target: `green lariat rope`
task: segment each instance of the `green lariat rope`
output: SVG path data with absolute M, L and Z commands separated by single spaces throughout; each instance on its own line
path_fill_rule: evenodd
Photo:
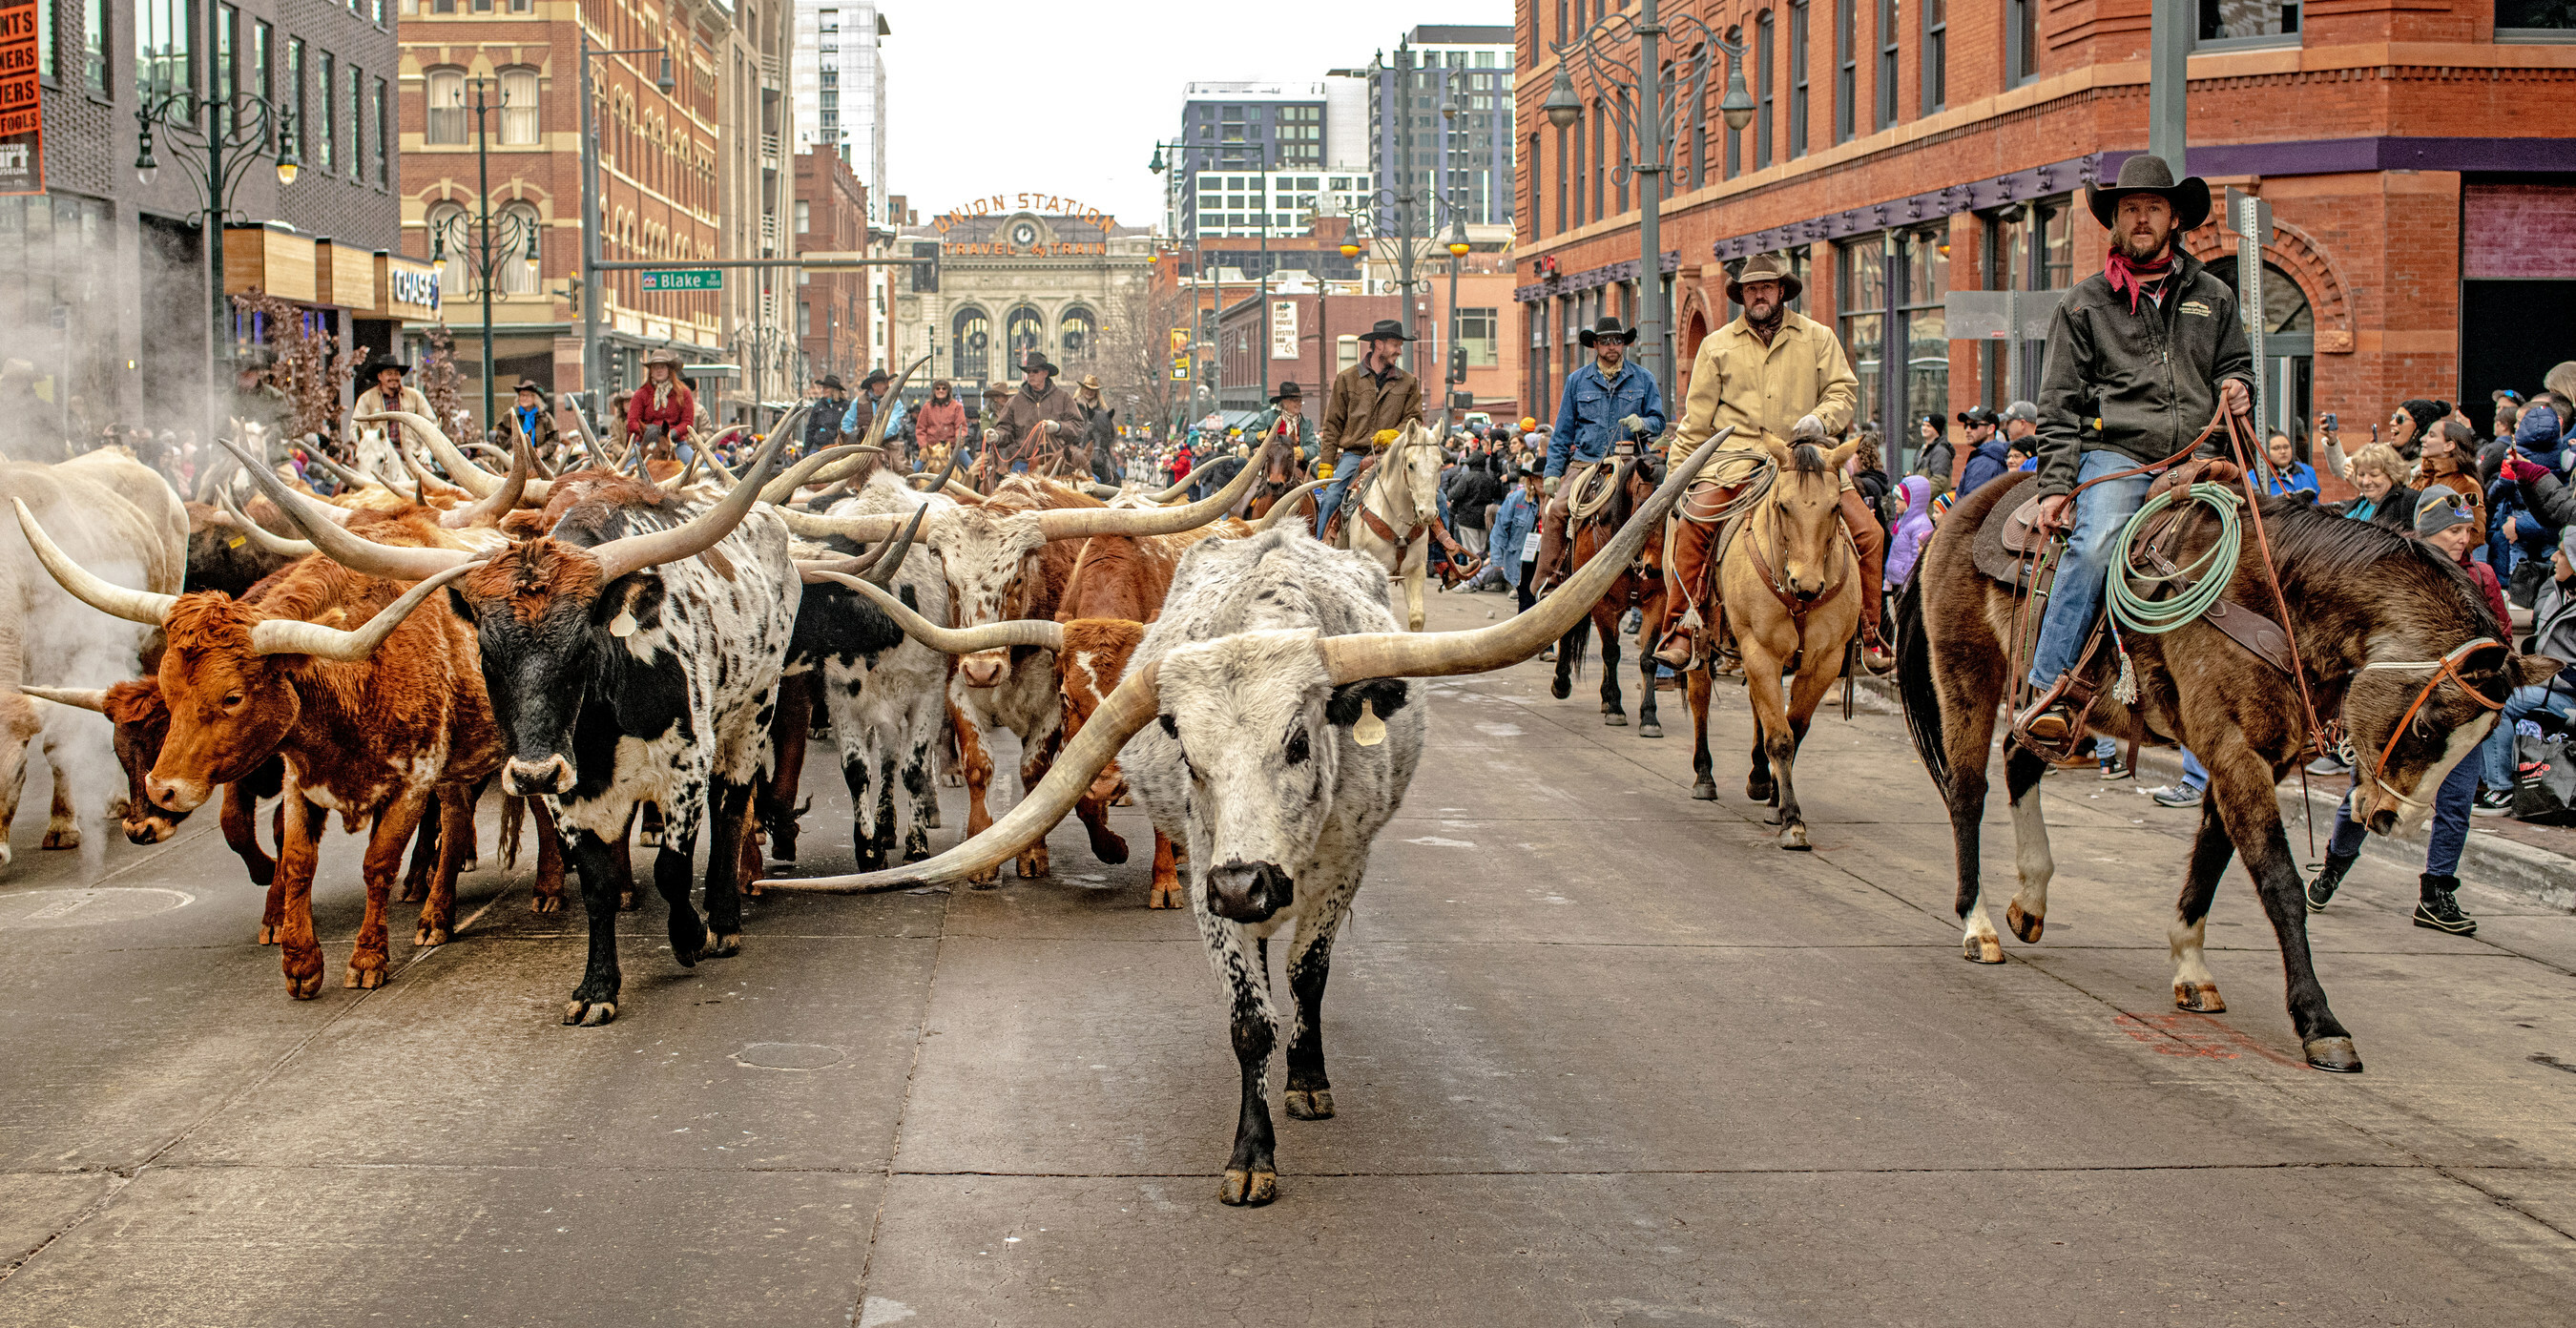
M 2168 633 L 2202 616 L 2229 589 L 2241 552 L 2240 518 L 2241 494 L 2220 484 L 2205 482 L 2191 485 L 2187 497 L 2212 509 L 2219 522 L 2218 536 L 2199 558 L 2169 574 L 2140 569 L 2131 562 L 2133 540 L 2149 520 L 2175 503 L 2176 495 L 2171 489 L 2150 499 L 2122 529 L 2113 547 L 2113 572 L 2107 586 L 2109 613 L 2118 626 L 2149 635 Z M 2187 588 L 2169 598 L 2154 597 L 2162 587 L 2189 581 Z

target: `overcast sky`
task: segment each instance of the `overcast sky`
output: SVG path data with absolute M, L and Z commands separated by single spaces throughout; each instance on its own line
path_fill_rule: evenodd
M 1363 65 L 1421 23 L 1512 23 L 1510 0 L 1379 0 L 1347 6 L 1147 5 L 1131 0 L 1076 4 L 1007 0 L 881 0 L 888 90 L 888 193 L 905 195 L 924 220 L 982 195 L 1044 192 L 1115 214 L 1123 225 L 1153 225 L 1161 218 L 1164 183 L 1147 169 L 1157 140 L 1177 136 L 1185 83 L 1209 80 L 1320 80 L 1328 69 Z

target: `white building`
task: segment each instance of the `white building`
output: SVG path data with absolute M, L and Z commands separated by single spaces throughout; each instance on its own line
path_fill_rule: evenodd
M 881 41 L 892 31 L 873 0 L 797 0 L 793 83 L 796 143 L 801 146 L 819 144 L 835 146 L 866 187 L 871 221 L 886 221 L 887 98 Z

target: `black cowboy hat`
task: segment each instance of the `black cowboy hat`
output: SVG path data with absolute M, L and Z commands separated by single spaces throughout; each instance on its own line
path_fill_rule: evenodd
M 2165 198 L 2175 211 L 2177 230 L 2189 231 L 2205 223 L 2211 210 L 2211 194 L 2205 181 L 2196 175 L 2176 181 L 2166 160 L 2150 153 L 2140 153 L 2124 160 L 2113 185 L 2087 185 L 2087 203 L 2098 221 L 2107 228 L 2115 228 L 2119 198 L 2128 194 L 2146 193 Z
M 356 371 L 357 381 L 363 384 L 372 385 L 382 371 L 390 370 L 406 376 L 410 371 L 410 366 L 392 358 L 387 354 L 380 353 L 373 356 Z
M 815 380 L 816 385 L 834 391 L 847 391 L 847 387 L 837 374 L 827 374 Z
M 1282 383 L 1277 392 L 1270 397 L 1269 401 L 1274 404 L 1283 400 L 1292 399 L 1302 401 L 1302 391 L 1296 382 L 1290 380 Z
M 1625 327 L 1616 316 L 1605 316 L 1598 319 L 1595 327 L 1578 331 L 1578 340 L 1583 347 L 1590 348 L 1599 340 L 1607 338 L 1617 339 L 1621 344 L 1634 344 L 1635 330 Z
M 864 376 L 858 386 L 862 390 L 880 383 L 891 382 L 891 376 L 881 367 L 870 370 L 872 371 Z
M 1041 354 L 1031 353 L 1022 365 L 1022 373 L 1043 372 L 1051 376 L 1060 374 L 1058 367 Z
M 1742 286 L 1748 282 L 1774 281 L 1781 285 L 1783 303 L 1797 298 L 1803 290 L 1803 280 L 1793 272 L 1784 256 L 1776 253 L 1764 253 L 1748 258 L 1727 279 L 1726 289 L 1729 301 L 1742 304 Z
M 1407 336 L 1399 322 L 1393 319 L 1381 319 L 1376 321 L 1371 330 L 1357 338 L 1361 341 L 1375 341 L 1389 339 L 1404 341 L 1415 340 L 1419 338 Z

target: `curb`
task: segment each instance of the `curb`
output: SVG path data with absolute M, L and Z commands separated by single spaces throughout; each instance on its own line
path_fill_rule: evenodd
M 2464 879 L 2505 892 L 2539 906 L 2562 913 L 2576 913 L 2576 859 L 2479 830 L 2474 822 L 2463 848 L 2460 874 Z M 2321 832 L 2330 825 L 2343 792 L 2339 780 L 2330 790 L 2311 780 L 2303 804 L 2301 787 L 2295 782 L 2276 787 L 2285 830 L 2292 833 L 2294 848 L 2306 817 L 2312 813 Z M 2403 840 L 2371 834 L 2365 841 L 2364 856 L 2411 873 L 2421 873 L 2423 863 L 2421 839 Z M 2150 769 L 2167 782 L 2179 781 L 2182 763 L 2176 749 L 2141 747 L 2138 753 L 2141 780 Z M 1869 707 L 1882 713 L 1901 714 L 1901 704 L 1892 681 L 1864 675 L 1858 681 L 1864 699 L 1878 703 Z

